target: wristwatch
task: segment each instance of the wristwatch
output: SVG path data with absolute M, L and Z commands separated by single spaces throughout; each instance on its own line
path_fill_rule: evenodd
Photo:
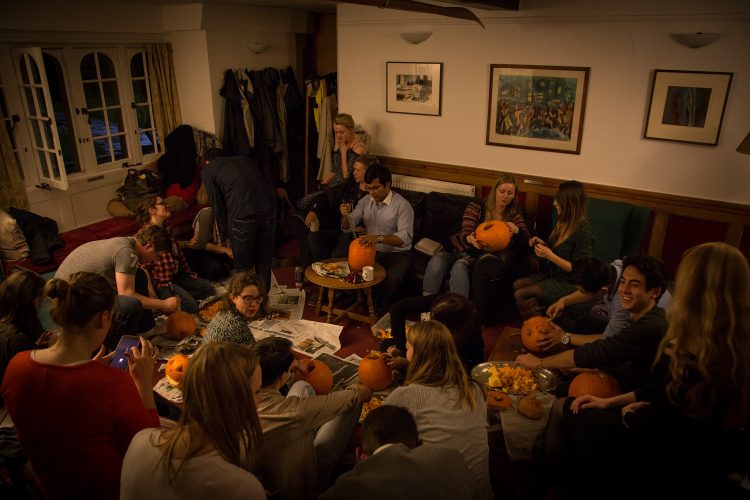
M 383 243 L 384 239 L 384 235 L 378 235 L 377 240 L 378 243 Z
M 571 340 L 571 334 L 567 333 L 561 337 L 561 344 L 564 345 L 569 345 Z

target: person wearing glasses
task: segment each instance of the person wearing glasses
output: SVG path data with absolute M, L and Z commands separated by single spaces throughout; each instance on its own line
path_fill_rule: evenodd
M 221 309 L 208 325 L 206 334 L 203 342 L 231 342 L 244 345 L 253 345 L 256 341 L 247 323 L 255 318 L 265 316 L 268 302 L 265 287 L 260 277 L 251 272 L 236 273 L 228 283 Z
M 374 165 L 365 172 L 365 186 L 370 195 L 361 198 L 352 211 L 349 204 L 341 204 L 340 209 L 342 217 L 342 231 L 351 231 L 352 226 L 360 237 L 360 244 L 368 246 L 376 245 L 376 261 L 386 269 L 386 278 L 376 289 L 376 299 L 382 304 L 386 304 L 397 289 L 413 263 L 409 253 L 412 245 L 414 214 L 411 204 L 401 195 L 391 190 L 392 177 L 391 172 L 386 166 Z M 358 224 L 364 223 L 363 227 Z

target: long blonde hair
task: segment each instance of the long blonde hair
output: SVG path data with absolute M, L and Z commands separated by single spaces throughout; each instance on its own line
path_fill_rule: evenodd
M 230 342 L 216 342 L 202 345 L 190 359 L 183 381 L 184 408 L 174 429 L 163 432 L 157 442 L 151 442 L 163 451 L 159 466 L 165 467 L 171 484 L 175 483 L 185 462 L 201 453 L 208 444 L 212 445 L 227 462 L 240 467 L 249 463 L 259 451 L 262 443 L 262 430 L 258 417 L 250 379 L 256 368 L 260 369 L 257 355 L 248 348 Z M 174 460 L 179 453 L 179 464 L 175 467 Z M 184 453 L 180 450 L 186 445 L 188 450 Z
M 459 395 L 456 407 L 467 405 L 472 409 L 476 408 L 477 402 L 476 392 L 473 387 L 473 382 L 468 378 L 458 354 L 453 338 L 449 330 L 440 322 L 432 320 L 414 324 L 407 333 L 407 341 L 412 345 L 413 355 L 409 365 L 404 385 L 417 384 L 433 387 L 455 387 Z
M 550 235 L 549 240 L 550 245 L 554 246 L 558 246 L 568 239 L 577 229 L 580 224 L 586 217 L 586 194 L 585 187 L 579 181 L 571 180 L 560 184 L 555 197 L 560 208 L 558 220 Z
M 511 202 L 505 207 L 503 215 L 503 220 L 509 220 L 517 211 L 517 206 L 518 186 L 515 178 L 513 175 L 506 173 L 501 173 L 500 176 L 494 184 L 490 192 L 487 197 L 485 204 L 485 213 L 484 220 L 486 221 L 494 219 L 493 214 L 496 201 L 496 190 L 501 184 L 508 183 L 513 185 L 515 193 Z
M 737 248 L 721 242 L 711 242 L 696 246 L 686 252 L 680 264 L 676 278 L 676 291 L 670 304 L 669 327 L 657 353 L 657 362 L 667 353 L 671 356 L 669 367 L 671 379 L 666 387 L 670 401 L 682 407 L 689 415 L 705 420 L 718 421 L 724 428 L 733 429 L 746 426 L 750 421 L 750 307 L 750 271 L 747 260 Z

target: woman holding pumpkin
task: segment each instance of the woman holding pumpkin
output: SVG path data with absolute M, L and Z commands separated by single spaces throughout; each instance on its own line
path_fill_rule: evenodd
M 16 427 L 18 436 L 33 468 L 43 493 L 49 498 L 117 498 L 123 457 L 133 436 L 143 428 L 160 426 L 152 386 L 152 380 L 157 351 L 147 340 L 141 338 L 140 345 L 127 352 L 129 374 L 107 365 L 112 355 L 102 356 L 102 345 L 111 325 L 116 292 L 105 278 L 95 273 L 81 272 L 70 276 L 68 280 L 53 279 L 46 286 L 47 295 L 51 298 L 50 314 L 55 323 L 61 327 L 59 339 L 50 348 L 20 352 L 9 364 L 0 390 Z M 91 353 L 97 351 L 97 355 L 91 360 Z
M 468 297 L 471 283 L 471 271 L 478 255 L 486 249 L 485 244 L 477 239 L 475 232 L 481 222 L 492 220 L 504 221 L 510 231 L 514 253 L 519 249 L 524 250 L 530 237 L 530 232 L 522 215 L 517 209 L 517 185 L 514 175 L 503 173 L 496 181 L 485 202 L 484 208 L 475 202 L 470 202 L 464 211 L 461 230 L 450 237 L 452 248 L 438 253 L 431 258 L 424 273 L 423 288 L 423 295 L 437 294 L 441 289 L 446 273 L 450 269 L 449 291 Z
M 427 321 L 414 324 L 407 333 L 406 354 L 409 364 L 404 385 L 395 389 L 383 403 L 404 407 L 413 414 L 420 430 L 420 438 L 423 442 L 443 446 L 457 450 L 463 457 L 479 492 L 479 498 L 487 499 L 492 497 L 489 472 L 489 450 L 487 438 L 487 411 L 482 389 L 467 376 L 457 352 L 452 335 L 444 325 L 436 321 Z
M 204 342 L 231 342 L 244 345 L 251 345 L 255 343 L 255 339 L 249 327 L 247 322 L 266 315 L 268 299 L 260 277 L 251 272 L 242 272 L 234 275 L 229 282 L 223 300 L 221 309 L 208 325 Z
M 245 498 L 261 500 L 266 498 L 262 485 L 247 468 L 261 448 L 262 432 L 256 410 L 261 383 L 261 370 L 257 355 L 252 351 L 233 343 L 212 343 L 201 346 L 191 358 L 182 386 L 184 408 L 174 428 L 165 430 L 148 429 L 135 434 L 123 462 L 120 499 L 165 498 Z
M 671 497 L 739 498 L 740 488 L 728 480 L 729 473 L 738 469 L 747 472 L 747 451 L 750 447 L 750 365 L 747 360 L 750 349 L 750 269 L 744 255 L 736 248 L 721 242 L 703 243 L 687 251 L 678 269 L 676 287 L 668 315 L 670 322 L 667 332 L 661 342 L 654 364 L 658 376 L 652 384 L 622 395 L 604 399 L 588 395 L 563 401 L 562 424 L 546 431 L 544 463 L 557 470 L 563 464 L 584 464 L 597 469 L 588 476 L 600 479 L 602 483 L 632 486 L 634 490 L 667 494 Z
M 569 280 L 572 269 L 572 262 L 579 258 L 591 255 L 593 250 L 593 237 L 592 228 L 586 217 L 586 193 L 583 185 L 575 180 L 560 183 L 553 203 L 558 215 L 558 220 L 547 242 L 536 236 L 529 240 L 529 244 L 534 250 L 536 257 L 547 261 L 547 271 L 516 280 L 513 284 L 516 304 L 524 319 L 542 314 L 544 310 L 539 303 L 550 305 L 562 297 L 575 291 L 575 287 Z

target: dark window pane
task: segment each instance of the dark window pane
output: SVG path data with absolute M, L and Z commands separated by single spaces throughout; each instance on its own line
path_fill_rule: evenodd
M 43 125 L 45 136 L 45 142 L 46 140 L 45 147 L 48 149 L 54 149 L 54 144 L 52 134 L 52 127 L 50 121 L 44 121 Z
M 6 130 L 7 128 L 8 135 L 10 139 L 13 150 L 17 149 L 17 146 L 16 146 L 14 134 L 12 128 L 12 122 L 9 120 L 5 120 Z
M 124 126 L 122 118 L 122 113 L 119 107 L 112 109 L 107 109 L 107 115 L 109 122 L 109 128 L 110 134 L 114 134 L 124 132 Z
M 127 146 L 126 139 L 124 135 L 117 135 L 112 137 L 112 144 L 114 155 L 114 160 L 120 160 L 128 157 Z
M 83 58 L 81 62 L 81 76 L 83 80 L 93 80 L 97 79 L 97 73 L 95 63 L 94 54 L 90 53 Z
M 115 106 L 119 104 L 119 94 L 116 81 L 107 81 L 102 83 L 104 94 L 106 106 Z
M 130 69 L 131 77 L 144 77 L 145 73 L 143 61 L 143 53 L 135 54 L 131 60 Z
M 40 74 L 39 69 L 35 61 L 35 60 L 30 57 L 29 58 L 29 63 L 33 77 L 33 83 L 37 84 L 41 84 L 41 78 Z
M 93 140 L 97 164 L 101 164 L 110 162 L 111 160 L 109 141 L 107 138 Z
M 32 90 L 30 87 L 24 87 L 26 98 L 28 105 L 29 116 L 37 116 L 37 112 Z
M 35 141 L 34 144 L 37 147 L 42 147 L 42 135 L 40 127 L 40 123 L 39 120 L 33 119 L 31 121 L 34 138 Z
M 101 94 L 98 82 L 94 82 L 90 83 L 83 83 L 86 106 L 89 110 L 103 107 L 102 106 L 102 101 Z
M 155 153 L 155 148 L 151 131 L 145 132 L 140 133 L 140 138 L 141 150 L 143 155 Z
M 40 110 L 40 116 L 49 116 L 47 109 L 46 102 L 44 94 L 43 89 L 39 87 L 36 88 L 37 100 Z
M 50 177 L 50 173 L 47 161 L 47 156 L 43 150 L 38 150 L 37 153 L 38 153 L 39 161 L 42 173 L 43 176 L 48 178 Z
M 133 80 L 133 90 L 135 102 L 136 104 L 145 103 L 148 101 L 148 97 L 146 85 L 146 80 Z
M 52 171 L 52 178 L 56 180 L 60 180 L 61 176 L 59 166 L 57 162 L 57 155 L 53 152 L 48 153 L 51 167 Z
M 22 81 L 22 83 L 26 84 L 30 84 L 29 79 L 26 62 L 26 58 L 22 53 L 19 58 L 19 65 L 21 73 Z
M 108 56 L 102 53 L 97 53 L 99 63 L 100 75 L 102 79 L 114 78 L 116 77 L 114 64 Z
M 149 110 L 149 106 L 136 106 L 137 125 L 139 129 L 147 129 L 151 128 L 151 119 Z
M 2 117 L 7 118 L 9 118 L 6 102 L 4 92 L 0 91 L 0 113 L 2 113 Z
M 93 112 L 89 112 L 89 117 L 88 119 L 91 131 L 93 137 L 99 137 L 106 136 L 107 134 L 106 126 L 104 118 L 104 111 L 95 111 Z

